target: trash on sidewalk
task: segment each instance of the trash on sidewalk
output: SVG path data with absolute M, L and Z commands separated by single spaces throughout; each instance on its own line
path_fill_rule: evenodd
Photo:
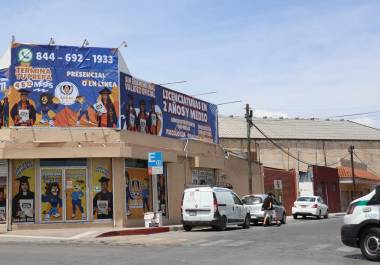
M 150 212 L 146 212 L 144 215 L 145 226 L 146 228 L 155 227 L 161 227 L 162 225 L 162 212 L 156 212 L 158 213 Z

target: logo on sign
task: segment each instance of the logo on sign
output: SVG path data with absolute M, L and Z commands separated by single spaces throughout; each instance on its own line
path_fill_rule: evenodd
M 27 63 L 31 62 L 33 58 L 33 54 L 31 49 L 27 48 L 24 48 L 20 50 L 18 54 L 18 61 L 21 62 Z
M 79 94 L 78 89 L 75 84 L 74 84 L 70 82 L 62 82 L 58 84 L 55 90 L 55 97 L 56 97 L 60 100 L 61 104 L 66 105 L 71 105 L 75 103 L 75 100 L 76 98 Z

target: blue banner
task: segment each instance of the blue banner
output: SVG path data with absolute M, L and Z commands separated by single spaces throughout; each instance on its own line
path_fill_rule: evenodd
M 2 99 L 6 96 L 6 92 L 9 86 L 9 69 L 7 68 L 5 69 L 0 69 L 0 99 Z
M 127 130 L 156 135 L 174 138 L 193 139 L 197 139 L 215 143 L 218 143 L 217 122 L 217 106 L 212 104 L 158 85 L 144 81 L 123 73 L 120 73 L 120 80 L 121 110 L 121 127 Z
M 11 53 L 10 82 L 11 88 L 9 94 L 11 125 L 18 126 L 75 126 L 98 127 L 119 127 L 119 94 L 118 57 L 116 49 L 104 48 L 41 45 L 40 45 L 13 44 Z

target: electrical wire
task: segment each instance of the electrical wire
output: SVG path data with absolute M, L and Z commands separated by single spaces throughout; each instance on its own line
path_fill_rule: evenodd
M 309 166 L 310 165 L 314 165 L 318 166 L 318 163 L 309 162 L 305 160 L 303 160 L 297 157 L 297 156 L 286 150 L 280 145 L 273 140 L 273 139 L 266 135 L 266 133 L 261 130 L 258 126 L 251 121 L 250 124 L 254 127 L 268 140 L 276 147 L 289 156 L 298 161 Z M 326 166 L 331 166 L 340 163 L 340 161 L 338 161 L 333 163 L 325 165 Z M 348 158 L 346 157 L 350 154 L 346 154 L 346 155 L 343 159 Z
M 368 170 L 375 174 L 375 175 L 380 176 L 380 174 L 368 166 L 368 163 L 364 162 L 357 154 L 354 150 L 353 152 L 354 154 L 357 159 L 361 162 L 366 165 Z

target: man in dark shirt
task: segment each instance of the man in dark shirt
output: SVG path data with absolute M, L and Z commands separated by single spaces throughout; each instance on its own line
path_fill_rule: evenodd
M 22 176 L 15 179 L 20 182 L 19 188 L 19 192 L 13 197 L 12 204 L 12 216 L 14 222 L 34 222 L 34 192 L 30 191 L 29 180 L 30 177 L 26 176 Z
M 103 176 L 98 180 L 101 184 L 101 189 L 94 197 L 93 202 L 93 206 L 94 216 L 96 216 L 98 220 L 99 219 L 112 219 L 113 217 L 113 193 L 108 191 L 108 183 L 110 179 L 104 176 Z
M 263 202 L 262 209 L 264 212 L 264 220 L 263 222 L 264 226 L 268 225 L 268 224 L 270 225 L 271 216 L 273 218 L 276 218 L 276 222 L 279 227 L 281 224 L 281 223 L 278 219 L 275 213 L 273 205 L 274 201 L 272 192 L 268 192 L 267 196 L 264 200 Z

